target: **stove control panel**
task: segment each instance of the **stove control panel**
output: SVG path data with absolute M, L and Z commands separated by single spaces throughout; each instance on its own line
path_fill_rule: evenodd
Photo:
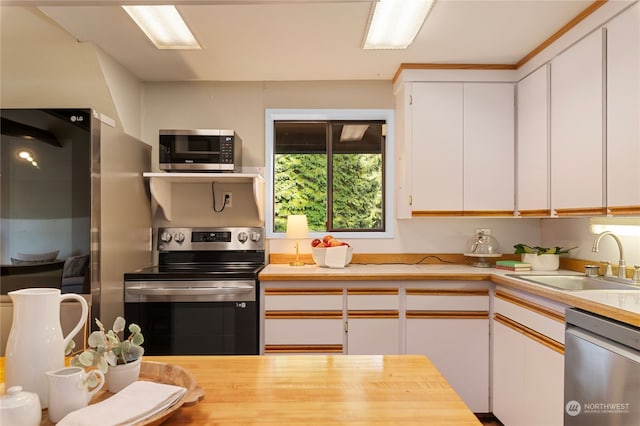
M 240 250 L 245 250 L 260 251 L 264 250 L 264 229 L 257 227 L 222 227 L 218 228 L 158 228 L 157 235 L 157 243 L 158 251 L 192 251 L 205 250 L 209 251 Z

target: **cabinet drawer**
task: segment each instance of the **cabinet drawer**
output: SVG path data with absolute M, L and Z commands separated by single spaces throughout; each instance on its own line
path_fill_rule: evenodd
M 265 289 L 265 296 L 264 307 L 265 311 L 294 310 L 300 311 L 303 310 L 343 310 L 343 293 L 342 289 L 334 289 L 330 288 L 324 289 L 319 289 Z
M 347 306 L 349 311 L 355 311 L 388 310 L 397 311 L 399 308 L 399 290 L 395 288 L 381 288 L 361 289 L 347 289 Z
M 421 290 L 407 289 L 406 311 L 489 311 L 489 295 L 488 290 Z
M 496 293 L 494 301 L 494 312 L 510 319 L 522 325 L 538 332 L 560 343 L 564 343 L 564 333 L 565 329 L 564 314 L 550 308 L 499 290 Z
M 265 345 L 298 344 L 342 344 L 344 336 L 344 327 L 342 319 L 265 319 Z

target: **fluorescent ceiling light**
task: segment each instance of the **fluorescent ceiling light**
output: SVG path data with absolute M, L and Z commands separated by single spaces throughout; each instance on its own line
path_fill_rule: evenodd
M 340 142 L 351 141 L 360 141 L 363 137 L 369 126 L 367 123 L 362 125 L 343 125 L 340 138 Z
M 122 6 L 123 8 L 158 49 L 191 49 L 196 50 L 201 48 L 177 10 L 174 6 L 166 5 L 160 6 Z
M 373 12 L 370 17 L 366 38 L 363 47 L 365 49 L 403 49 L 408 47 L 413 41 L 424 22 L 435 1 L 436 0 L 380 0 L 373 5 Z

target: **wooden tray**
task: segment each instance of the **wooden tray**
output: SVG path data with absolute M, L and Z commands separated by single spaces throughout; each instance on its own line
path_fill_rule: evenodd
M 148 381 L 185 387 L 187 390 L 184 396 L 174 405 L 136 424 L 136 426 L 149 425 L 158 426 L 165 421 L 176 411 L 180 408 L 194 405 L 204 398 L 204 389 L 196 384 L 195 379 L 190 372 L 179 366 L 160 362 L 150 361 L 142 361 L 139 380 L 143 380 Z M 92 398 L 91 403 L 96 403 L 105 400 L 114 394 L 105 389 L 100 391 Z M 41 426 L 52 426 L 55 424 L 48 419 L 48 410 L 42 410 L 42 417 Z

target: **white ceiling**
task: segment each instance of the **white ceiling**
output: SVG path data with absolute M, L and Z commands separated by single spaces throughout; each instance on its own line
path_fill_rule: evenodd
M 177 1 L 179 11 L 203 47 L 201 51 L 175 51 L 157 50 L 118 5 L 124 2 L 115 0 L 35 0 L 22 3 L 41 6 L 41 10 L 79 41 L 95 43 L 143 81 L 245 81 L 391 79 L 401 63 L 487 63 L 514 64 L 590 5 L 594 0 L 438 0 L 414 42 L 408 49 L 376 51 L 360 49 L 373 1 L 358 0 L 236 0 L 218 1 L 196 0 Z M 144 0 L 135 3 L 151 2 Z

